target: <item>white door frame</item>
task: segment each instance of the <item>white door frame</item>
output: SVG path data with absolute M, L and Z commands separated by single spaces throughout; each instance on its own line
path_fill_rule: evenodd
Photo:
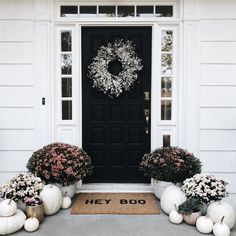
M 177 58 L 178 52 L 175 39 L 174 44 L 175 53 L 174 60 L 174 74 L 175 80 L 173 86 L 173 97 L 174 101 L 173 108 L 174 106 L 173 113 L 174 117 L 172 121 L 160 121 L 160 92 L 156 92 L 161 90 L 160 76 L 161 44 L 160 45 L 161 35 L 161 30 L 170 29 L 174 31 L 176 37 L 180 21 L 176 20 L 160 21 L 155 20 L 151 21 L 149 20 L 145 21 L 145 19 L 131 20 L 117 19 L 116 21 L 112 21 L 109 19 L 104 20 L 100 19 L 96 21 L 92 20 L 82 21 L 71 21 L 67 22 L 55 21 L 56 35 L 58 35 L 58 29 L 70 26 L 74 33 L 73 41 L 76 42 L 74 46 L 75 54 L 73 64 L 74 69 L 73 91 L 78 91 L 79 96 L 75 97 L 74 99 L 77 105 L 73 107 L 76 119 L 71 123 L 65 123 L 64 121 L 55 128 L 59 128 L 74 129 L 73 133 L 76 133 L 75 140 L 72 142 L 82 148 L 82 76 L 81 43 L 82 39 L 81 28 L 88 26 L 147 26 L 152 27 L 152 45 L 151 88 L 151 150 L 162 146 L 162 134 L 171 134 L 172 138 L 171 145 L 182 145 L 177 141 L 177 136 L 182 136 L 178 133 L 182 130 L 180 126 L 179 128 L 181 122 L 177 122 L 179 115 L 176 111 L 181 111 L 180 100 L 179 101 L 178 89 L 180 85 L 178 81 Z M 151 191 L 151 184 L 85 184 L 78 183 L 80 191 Z M 60 137 L 56 138 L 60 141 Z M 56 132 L 59 134 L 60 131 Z

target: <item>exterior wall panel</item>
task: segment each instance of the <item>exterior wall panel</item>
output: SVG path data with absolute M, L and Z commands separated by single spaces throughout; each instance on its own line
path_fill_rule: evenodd
M 236 86 L 236 81 L 235 77 L 236 73 L 236 64 L 201 64 L 201 85 L 213 85 L 232 86 Z
M 21 43 L 15 42 L 0 42 L 0 52 L 1 50 L 0 59 L 0 64 L 26 64 L 33 63 L 33 58 L 34 46 L 32 42 L 19 42 Z
M 33 107 L 34 105 L 34 88 L 32 87 L 26 87 L 2 86 L 4 87 L 0 87 L 0 107 Z

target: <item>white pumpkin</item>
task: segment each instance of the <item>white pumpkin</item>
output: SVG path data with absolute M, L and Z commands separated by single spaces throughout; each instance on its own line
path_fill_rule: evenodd
M 62 209 L 66 209 L 70 207 L 72 202 L 71 198 L 68 196 L 67 197 L 67 193 L 66 191 L 62 200 L 62 204 L 61 207 Z
M 13 215 L 15 214 L 17 209 L 17 205 L 14 200 L 10 199 L 5 199 L 7 200 L 2 200 L 4 201 L 0 202 L 0 216 L 8 217 Z
M 177 210 L 171 210 L 170 215 L 169 213 L 169 218 L 170 222 L 175 223 L 173 224 L 178 224 L 182 223 L 183 219 L 183 215 L 177 212 Z
M 206 216 L 202 216 L 198 218 L 196 223 L 196 227 L 198 230 L 200 232 L 204 234 L 208 234 L 212 232 L 214 223 L 213 223 L 212 219 Z
M 41 198 L 44 204 L 45 214 L 46 215 L 50 215 L 54 214 L 61 208 L 62 202 L 62 195 L 60 189 L 56 186 L 50 184 L 44 186 L 43 189 L 40 194 L 40 198 Z
M 224 218 L 224 216 L 223 216 L 220 222 L 216 223 L 213 227 L 213 234 L 216 236 L 229 236 L 230 234 L 230 229 L 228 225 L 224 223 L 223 224 Z
M 160 205 L 161 203 L 161 209 L 167 214 L 169 214 L 171 210 L 175 209 L 175 204 L 177 208 L 180 204 L 181 204 L 186 201 L 186 197 L 184 193 L 183 193 L 179 187 L 173 186 L 168 186 L 163 192 L 162 197 L 161 195 L 161 200 Z
M 212 219 L 214 223 L 220 222 L 223 216 L 224 216 L 224 223 L 228 225 L 231 230 L 234 227 L 236 218 L 234 208 L 229 204 L 225 202 L 220 202 L 219 200 L 218 202 L 214 202 L 210 204 L 207 210 L 207 215 Z
M 0 235 L 4 235 L 13 233 L 21 229 L 24 225 L 26 218 L 25 214 L 21 210 L 17 209 L 15 214 L 13 216 L 5 217 L 0 217 Z
M 39 222 L 37 218 L 33 217 L 29 218 L 25 221 L 24 227 L 26 231 L 31 232 L 36 231 L 39 227 Z

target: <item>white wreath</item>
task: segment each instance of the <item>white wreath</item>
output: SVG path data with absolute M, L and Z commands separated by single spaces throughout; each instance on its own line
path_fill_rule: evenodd
M 107 46 L 102 46 L 98 49 L 97 54 L 93 59 L 91 63 L 88 67 L 88 77 L 93 80 L 93 87 L 112 97 L 116 96 L 117 98 L 123 91 L 129 91 L 134 82 L 138 79 L 138 73 L 142 68 L 141 59 L 136 55 L 135 48 L 131 40 L 125 41 L 121 39 L 117 39 L 112 43 L 108 43 Z M 111 74 L 108 70 L 108 64 L 113 61 L 117 61 L 121 63 L 122 69 L 118 75 Z

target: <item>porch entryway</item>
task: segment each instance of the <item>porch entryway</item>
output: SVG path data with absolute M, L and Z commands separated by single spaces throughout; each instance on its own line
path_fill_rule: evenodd
M 139 164 L 144 154 L 150 152 L 151 114 L 151 53 L 152 27 L 82 27 L 82 138 L 83 148 L 90 156 L 94 165 L 94 174 L 86 180 L 87 182 L 100 183 L 145 183 L 150 182 L 150 179 L 144 177 L 139 170 Z M 100 47 L 105 46 L 110 42 L 114 42 L 115 39 L 119 39 L 132 41 L 135 46 L 135 51 L 142 62 L 143 67 L 138 75 L 139 79 L 129 91 L 121 94 L 120 96 L 111 98 L 107 95 L 93 88 L 92 80 L 88 78 L 88 66 Z M 110 67 L 111 73 L 119 73 L 120 67 L 119 63 L 115 63 Z

